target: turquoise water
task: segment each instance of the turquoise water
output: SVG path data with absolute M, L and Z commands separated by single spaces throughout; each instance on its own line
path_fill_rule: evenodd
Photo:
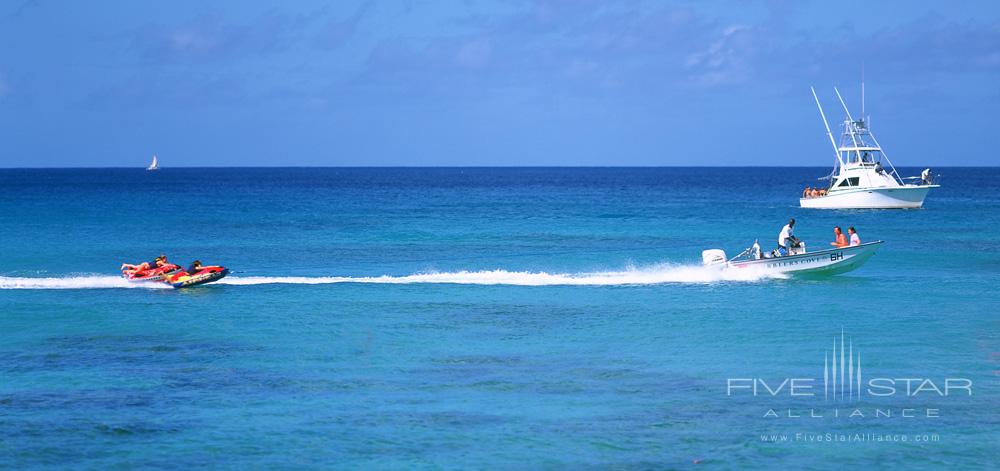
M 997 373 L 1000 369 L 1000 233 L 1000 168 L 947 168 L 943 188 L 933 191 L 921 211 L 822 211 L 797 208 L 797 193 L 829 169 L 709 168 L 477 169 L 184 169 L 0 170 L 0 334 L 0 468 L 58 466 L 436 468 L 679 468 L 697 464 L 719 468 L 899 466 L 915 469 L 994 467 L 1000 428 Z M 814 249 L 827 246 L 833 225 L 856 226 L 863 240 L 886 240 L 878 254 L 856 272 L 825 279 L 729 277 L 699 267 L 701 249 L 721 247 L 733 255 L 759 238 L 769 248 L 789 216 L 797 218 L 796 234 Z M 866 377 L 966 378 L 974 384 L 969 394 L 869 397 L 848 404 L 819 398 L 727 396 L 727 378 L 822 377 L 824 357 L 842 331 L 862 355 Z M 184 264 L 194 258 L 234 270 L 221 283 L 180 291 L 133 286 L 115 277 L 120 262 L 150 259 L 161 252 Z M 794 441 L 795 433 L 906 435 L 908 441 Z M 832 418 L 834 409 L 894 410 L 892 418 Z M 903 409 L 938 410 L 939 418 L 900 418 Z M 786 412 L 813 408 L 824 418 L 788 418 Z M 789 441 L 772 443 L 761 434 L 789 435 Z M 782 417 L 763 417 L 772 408 Z

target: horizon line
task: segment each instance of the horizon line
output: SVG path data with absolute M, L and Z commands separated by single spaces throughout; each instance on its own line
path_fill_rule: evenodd
M 549 169 L 614 168 L 757 168 L 767 169 L 776 168 L 802 169 L 829 168 L 829 166 L 747 165 L 574 165 L 446 165 L 434 166 L 412 165 L 335 165 L 329 166 L 307 165 L 293 165 L 277 166 L 263 165 L 261 166 L 181 166 L 159 167 L 157 171 L 169 169 L 311 169 L 319 168 L 336 169 L 494 169 L 502 168 L 515 169 Z M 0 166 L 0 170 L 119 170 L 123 169 L 148 170 L 144 167 L 134 166 L 93 166 L 81 167 L 59 166 L 37 167 L 8 167 Z M 901 165 L 900 168 L 1000 168 L 1000 165 L 919 165 L 915 166 Z

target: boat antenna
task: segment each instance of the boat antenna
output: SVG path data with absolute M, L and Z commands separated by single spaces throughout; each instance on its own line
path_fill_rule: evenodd
M 862 66 L 861 89 L 861 108 L 862 112 L 861 116 L 862 120 L 865 120 L 865 98 L 864 75 L 864 62 L 862 62 Z
M 825 126 L 827 133 L 834 151 L 838 163 L 843 167 L 843 162 L 841 158 L 835 141 L 830 130 L 828 123 L 822 108 L 815 91 L 812 85 L 810 88 L 814 97 L 814 99 L 817 105 Z

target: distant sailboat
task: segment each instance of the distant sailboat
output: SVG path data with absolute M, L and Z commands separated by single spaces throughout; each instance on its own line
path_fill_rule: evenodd
M 154 154 L 152 158 L 152 161 L 150 165 L 147 169 L 148 171 L 152 171 L 159 170 L 157 156 Z

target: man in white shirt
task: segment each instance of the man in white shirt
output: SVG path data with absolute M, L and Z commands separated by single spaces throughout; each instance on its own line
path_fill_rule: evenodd
M 922 184 L 927 185 L 931 184 L 932 183 L 930 174 L 931 168 L 927 168 L 921 172 L 921 180 Z
M 793 229 L 795 222 L 793 217 L 782 229 L 778 237 L 779 252 L 783 255 L 787 254 L 787 239 L 793 235 Z
M 860 237 L 858 235 L 854 227 L 849 227 L 848 231 L 850 235 L 850 246 L 856 246 L 861 245 Z

